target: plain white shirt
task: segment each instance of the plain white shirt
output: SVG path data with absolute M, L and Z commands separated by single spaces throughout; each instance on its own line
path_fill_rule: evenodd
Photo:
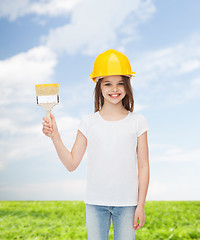
M 147 121 L 145 117 L 139 113 L 131 112 L 124 118 L 120 120 L 112 121 L 104 120 L 98 111 L 82 118 L 78 128 L 85 136 L 87 139 L 87 173 L 86 186 L 85 203 L 90 204 L 112 206 L 133 206 L 137 205 L 138 199 L 138 181 L 137 158 L 137 154 L 136 150 L 137 144 L 137 137 L 149 129 Z

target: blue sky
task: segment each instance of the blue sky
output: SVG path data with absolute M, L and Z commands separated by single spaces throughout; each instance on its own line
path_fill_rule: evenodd
M 60 83 L 60 103 L 52 111 L 56 118 L 61 136 L 66 147 L 71 150 L 75 140 L 79 121 L 86 115 L 94 112 L 94 100 L 93 93 L 95 85 L 89 78 L 96 55 L 110 48 L 124 52 L 128 57 L 137 76 L 131 80 L 134 93 L 135 111 L 144 115 L 148 121 L 150 129 L 148 133 L 150 169 L 150 179 L 147 200 L 199 200 L 200 196 L 199 177 L 200 143 L 199 139 L 200 127 L 200 113 L 199 109 L 200 99 L 200 42 L 199 17 L 200 2 L 196 0 L 190 1 L 152 1 L 132 0 L 128 1 L 64 0 L 31 1 L 27 0 L 8 1 L 2 0 L 0 4 L 0 80 L 1 84 L 0 119 L 0 200 L 84 200 L 87 152 L 77 170 L 71 173 L 67 171 L 60 161 L 52 142 L 42 132 L 42 118 L 45 114 L 43 109 L 36 105 L 35 92 L 35 84 L 46 83 Z

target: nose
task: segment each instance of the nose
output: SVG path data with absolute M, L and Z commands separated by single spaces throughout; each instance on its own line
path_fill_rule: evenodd
M 112 90 L 114 91 L 112 92 L 117 92 L 117 86 L 114 86 Z

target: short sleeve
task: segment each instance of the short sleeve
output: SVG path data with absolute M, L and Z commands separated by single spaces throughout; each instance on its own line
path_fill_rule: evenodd
M 86 116 L 82 118 L 79 124 L 78 129 L 79 130 L 84 134 L 87 139 L 87 116 Z
M 137 135 L 138 137 L 146 131 L 150 130 L 149 129 L 149 126 L 147 121 L 145 117 L 143 115 L 139 114 L 138 115 L 138 120 Z

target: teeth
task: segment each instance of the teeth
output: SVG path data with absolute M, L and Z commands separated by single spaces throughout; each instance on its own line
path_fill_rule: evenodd
M 119 95 L 120 94 L 116 95 L 112 95 L 110 96 L 114 96 L 114 97 Z

